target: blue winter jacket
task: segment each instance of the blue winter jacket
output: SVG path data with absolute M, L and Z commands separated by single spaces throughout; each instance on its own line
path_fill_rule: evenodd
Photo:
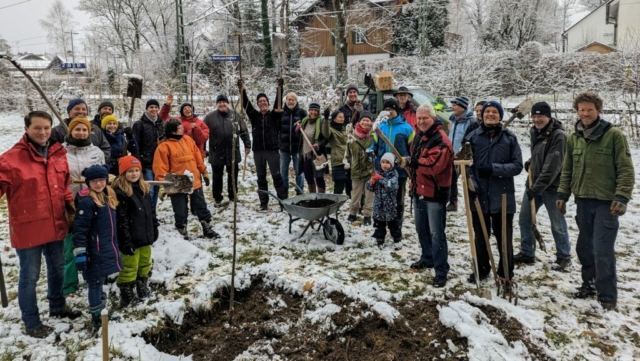
M 381 170 L 375 172 L 382 175 L 383 179 L 379 180 L 373 185 L 370 184 L 370 179 L 366 184 L 366 188 L 370 191 L 375 193 L 373 216 L 374 219 L 380 221 L 391 221 L 396 218 L 397 210 L 397 193 L 399 188 L 398 179 L 398 172 L 393 168 L 385 172 Z
M 458 153 L 463 143 L 463 139 L 467 129 L 470 125 L 477 121 L 474 112 L 468 109 L 465 114 L 464 113 L 459 121 L 455 121 L 455 114 L 451 114 L 450 119 L 450 128 L 448 136 L 453 146 L 454 153 Z
M 394 146 L 402 156 L 410 156 L 409 150 L 415 136 L 415 133 L 411 125 L 406 122 L 403 116 L 399 115 L 396 117 L 382 122 L 378 127 Z M 376 169 L 380 169 L 380 160 L 385 153 L 392 152 L 383 140 L 379 138 L 375 132 L 374 135 L 374 142 L 371 147 L 373 150 L 376 157 L 375 162 Z M 408 174 L 404 169 L 397 167 L 398 178 L 407 178 Z
M 516 211 L 516 204 L 514 192 L 514 177 L 523 170 L 522 154 L 516 136 L 508 130 L 499 128 L 493 138 L 489 134 L 484 127 L 479 127 L 467 136 L 473 148 L 473 165 L 470 170 L 471 176 L 477 191 L 483 213 L 501 213 L 502 194 L 507 193 L 507 213 L 513 215 Z M 491 163 L 493 171 L 491 177 L 480 177 L 476 166 Z M 472 206 L 472 211 L 477 211 Z
M 108 166 L 109 170 L 111 174 L 119 175 L 118 170 L 118 162 L 120 158 L 124 155 L 124 150 L 125 136 L 122 129 L 117 129 L 115 133 L 111 133 L 105 129 L 103 133 L 105 137 L 108 141 L 111 146 L 111 155 Z M 137 140 L 133 137 L 131 140 L 127 140 L 127 151 L 133 154 L 138 154 L 138 149 Z
M 99 208 L 88 194 L 89 189 L 83 189 L 76 196 L 75 202 L 76 206 L 76 213 L 73 230 L 73 240 L 75 249 L 82 248 L 86 249 L 88 258 L 86 276 L 94 279 L 107 276 L 122 271 L 122 265 L 119 253 L 116 222 L 116 211 L 105 205 Z

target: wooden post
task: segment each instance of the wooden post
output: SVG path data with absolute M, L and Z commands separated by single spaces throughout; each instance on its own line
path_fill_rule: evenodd
M 108 321 L 108 311 L 107 309 L 103 309 L 101 313 L 102 329 L 102 345 L 103 357 L 103 361 L 108 361 L 109 359 L 109 354 Z

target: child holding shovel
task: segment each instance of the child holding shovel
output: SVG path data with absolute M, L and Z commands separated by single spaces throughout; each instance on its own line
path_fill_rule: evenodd
M 399 251 L 402 247 L 402 235 L 399 221 L 396 217 L 397 213 L 397 194 L 399 186 L 398 181 L 398 173 L 394 168 L 395 156 L 388 152 L 383 155 L 380 162 L 380 170 L 373 173 L 366 185 L 367 190 L 375 193 L 373 218 L 375 230 L 373 236 L 376 239 L 378 247 L 382 248 L 384 244 L 384 240 L 387 232 L 386 228 L 388 227 L 394 242 L 394 249 Z

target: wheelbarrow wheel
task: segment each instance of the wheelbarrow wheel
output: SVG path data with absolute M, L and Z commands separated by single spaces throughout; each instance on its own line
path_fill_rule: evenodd
M 338 220 L 334 218 L 327 217 L 327 219 L 323 222 L 322 226 L 324 235 L 326 239 L 338 245 L 342 245 L 344 243 L 345 235 L 344 229 Z

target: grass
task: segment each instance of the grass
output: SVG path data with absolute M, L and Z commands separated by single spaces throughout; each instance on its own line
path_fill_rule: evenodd
M 9 348 L 5 348 L 0 354 L 0 361 L 13 361 L 17 359 L 18 359 L 18 354 Z
M 572 342 L 570 337 L 565 334 L 552 332 L 551 331 L 546 333 L 547 338 L 557 347 L 561 347 L 568 344 Z
M 261 247 L 250 249 L 242 254 L 238 259 L 238 263 L 243 264 L 251 264 L 258 265 L 263 264 L 268 262 L 269 258 L 268 254 Z

